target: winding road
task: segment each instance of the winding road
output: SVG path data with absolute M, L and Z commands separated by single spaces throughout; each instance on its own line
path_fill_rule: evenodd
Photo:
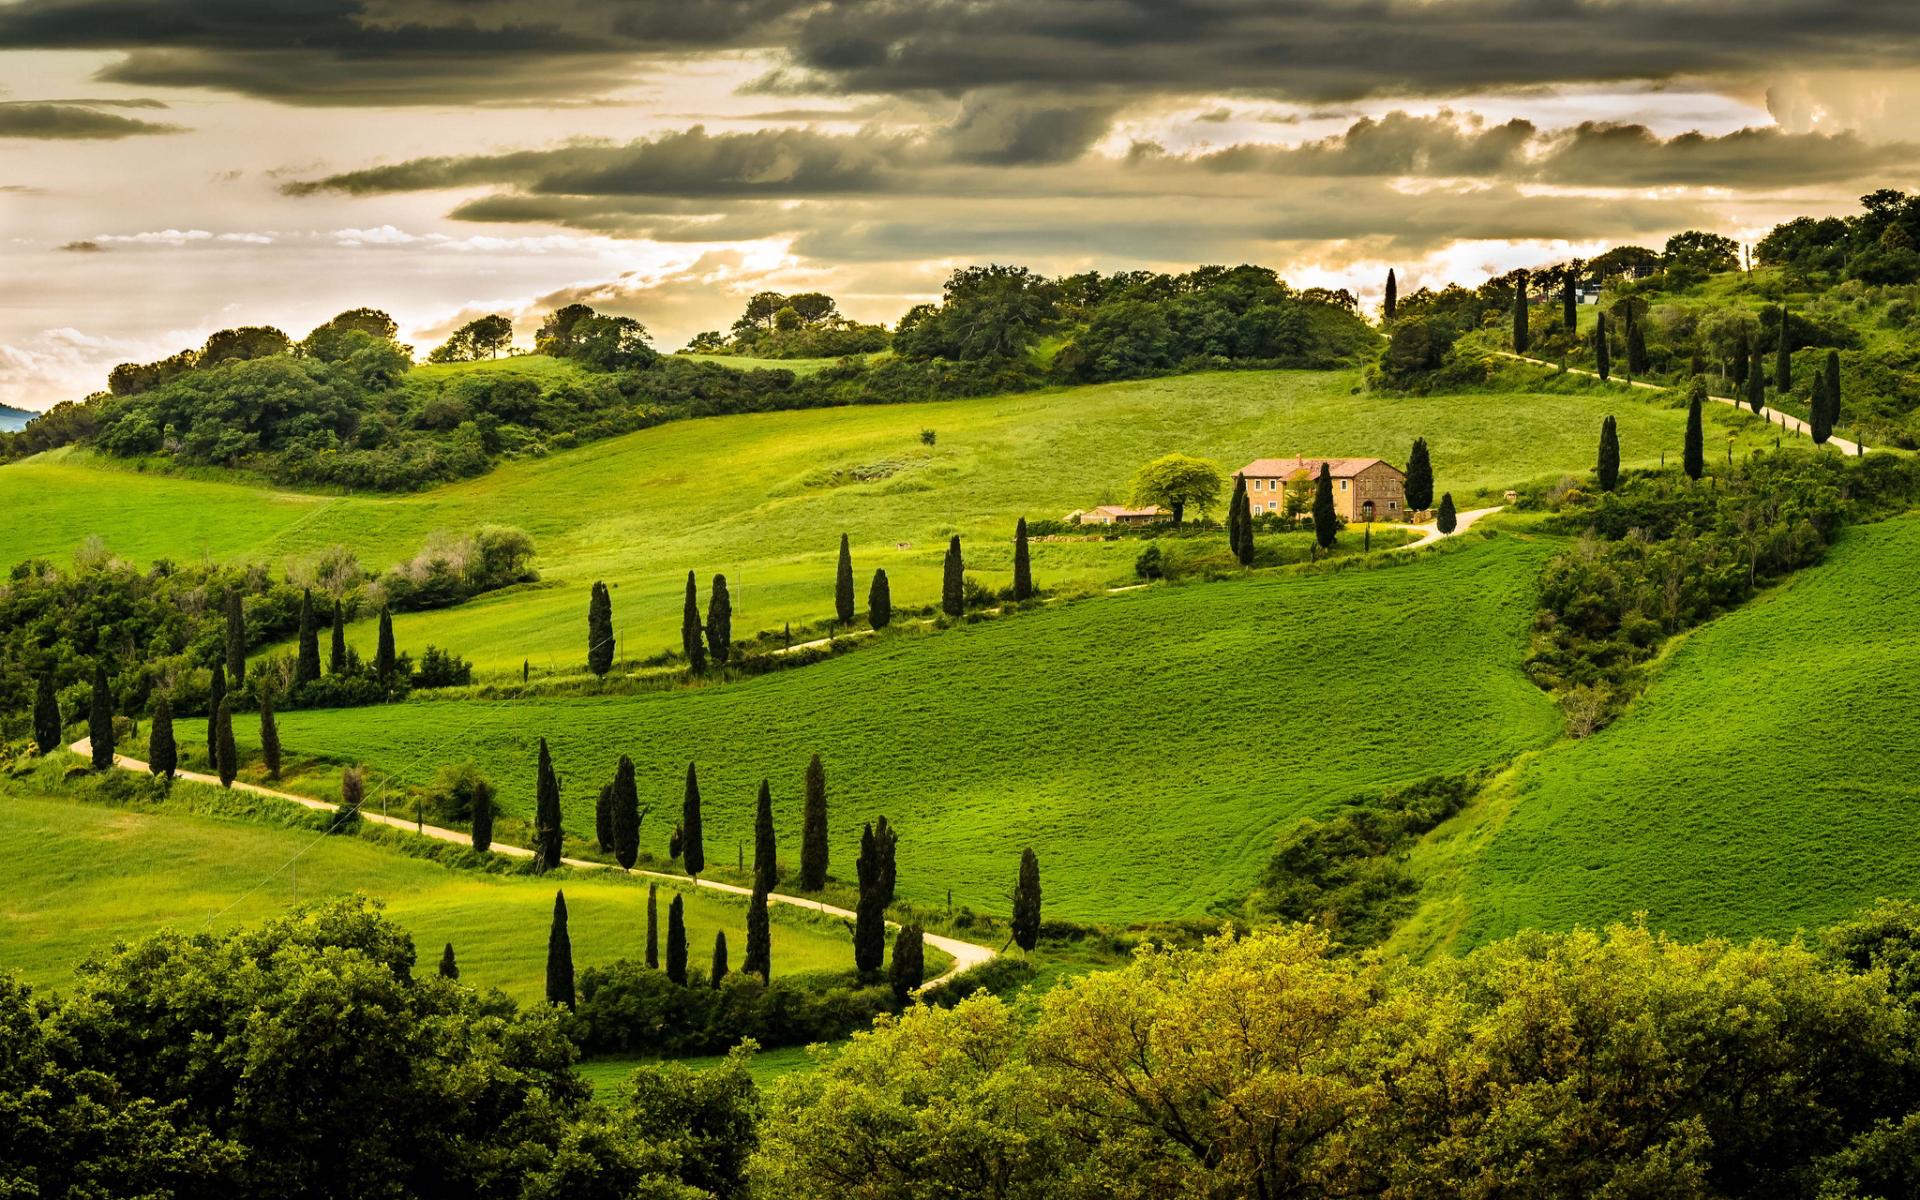
M 951 956 L 954 962 L 945 973 L 925 983 L 922 990 L 939 986 L 960 973 L 995 959 L 998 953 L 994 949 L 943 935 L 926 933 L 925 943 Z M 463 831 L 429 825 L 361 808 L 362 819 L 449 843 L 471 845 L 471 835 Z M 336 812 L 337 804 L 236 780 L 231 789 L 285 801 L 316 811 Z M 779 893 L 769 893 L 769 901 L 851 921 L 857 918 L 855 912 L 814 899 Z M 692 880 L 685 875 L 635 869 L 628 874 L 684 884 L 691 881 L 701 888 L 738 896 L 751 896 L 750 888 L 704 879 Z M 563 856 L 561 865 L 586 870 L 619 870 L 614 865 Z M 221 787 L 218 777 L 180 769 L 175 777 L 192 783 Z M 531 849 L 494 842 L 489 850 L 513 858 L 533 858 Z M 143 773 L 150 771 L 148 763 L 117 753 L 113 759 L 118 768 Z M 83 737 L 69 748 L 82 757 L 91 759 L 91 740 Z M 897 928 L 899 923 L 888 921 L 889 926 Z

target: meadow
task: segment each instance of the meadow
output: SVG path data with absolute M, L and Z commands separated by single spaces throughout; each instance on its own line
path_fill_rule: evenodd
M 1481 802 L 1432 836 L 1412 862 L 1431 879 L 1425 904 L 1397 941 L 1408 950 L 1462 949 L 1529 927 L 1559 929 L 1627 920 L 1644 911 L 1651 926 L 1686 936 L 1786 935 L 1843 918 L 1883 896 L 1912 896 L 1920 865 L 1920 764 L 1909 726 L 1920 705 L 1920 613 L 1913 604 L 1913 564 L 1920 559 L 1920 518 L 1912 516 L 1849 530 L 1826 562 L 1684 638 L 1647 691 L 1618 723 L 1589 738 L 1529 756 Z
M 337 544 L 352 548 L 370 570 L 414 555 L 434 530 L 463 531 L 484 523 L 516 524 L 534 536 L 543 582 L 490 595 L 453 609 L 396 618 L 401 648 L 452 647 L 485 671 L 576 671 L 584 657 L 586 596 L 595 579 L 610 584 L 621 658 L 640 659 L 677 645 L 685 572 L 698 572 L 704 605 L 709 576 L 724 572 L 732 594 L 736 637 L 830 617 L 838 534 L 850 535 L 861 604 L 874 568 L 887 569 L 897 607 L 935 603 L 947 537 L 961 534 L 970 571 L 994 587 L 1009 582 L 1013 523 L 1124 499 L 1139 465 L 1170 450 L 1211 456 L 1229 470 L 1259 455 L 1377 455 L 1402 464 L 1415 435 L 1429 439 L 1439 485 L 1465 507 L 1512 484 L 1588 471 L 1602 415 L 1618 414 L 1626 465 L 1651 465 L 1680 448 L 1685 414 L 1654 399 L 1594 389 L 1545 394 L 1360 397 L 1355 372 L 1226 372 L 949 402 L 771 413 L 678 422 L 548 457 L 510 463 L 481 478 L 405 496 L 297 494 L 233 482 L 142 474 L 80 452 L 59 451 L 0 469 L 0 510 L 32 514 L 0 529 L 0 563 L 67 556 L 91 534 L 129 558 L 296 560 Z M 1130 580 L 1135 543 L 1036 543 L 1033 570 L 1042 587 L 1071 588 Z M 1750 445 L 1772 444 L 1762 427 L 1728 412 L 1711 414 Z M 363 620 L 349 634 L 364 654 L 372 651 L 373 625 Z M 498 369 L 540 370 L 532 356 Z
M 834 874 L 850 880 L 861 822 L 884 814 L 898 829 L 901 896 L 930 906 L 953 902 L 1003 916 L 1021 848 L 1039 850 L 1050 915 L 1113 921 L 1202 913 L 1242 893 L 1268 855 L 1276 828 L 1361 793 L 1486 763 L 1554 740 L 1561 724 L 1554 706 L 1520 673 L 1535 575 L 1551 544 L 1511 534 L 1468 538 L 1394 566 L 1264 572 L 1231 581 L 1136 590 L 893 641 L 810 667 L 721 685 L 624 696 L 407 703 L 398 707 L 282 712 L 279 727 L 289 755 L 369 764 L 370 790 L 424 783 L 439 764 L 471 756 L 494 781 L 510 814 L 532 810 L 536 739 L 548 737 L 561 775 L 567 828 L 590 835 L 595 793 L 621 753 L 633 756 L 647 805 L 642 847 L 657 854 L 677 818 L 687 761 L 700 764 L 708 860 L 732 863 L 749 833 L 756 786 L 771 779 L 784 858 L 792 866 L 799 839 L 801 775 L 811 753 L 821 754 L 828 773 Z M 181 721 L 182 744 L 194 745 L 204 725 Z M 251 750 L 258 729 L 237 721 L 242 748 Z

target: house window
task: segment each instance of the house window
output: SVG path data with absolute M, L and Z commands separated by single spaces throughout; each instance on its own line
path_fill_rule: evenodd
M 1257 479 L 1253 481 L 1253 490 L 1257 491 L 1262 490 L 1262 481 Z
M 1343 492 L 1348 490 L 1349 481 L 1344 479 L 1340 481 L 1340 487 Z
M 1389 510 L 1392 511 L 1397 509 L 1397 502 L 1389 500 L 1388 504 Z

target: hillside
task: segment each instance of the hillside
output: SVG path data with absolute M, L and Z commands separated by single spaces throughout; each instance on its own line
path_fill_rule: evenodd
M 0 404 L 0 432 L 16 432 L 24 427 L 37 414 L 27 411 Z

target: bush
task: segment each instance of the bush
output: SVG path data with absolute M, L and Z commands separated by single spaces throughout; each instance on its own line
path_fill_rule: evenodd
M 576 1016 L 581 1046 L 588 1054 L 644 1054 L 675 1056 L 721 1053 L 747 1037 L 768 1048 L 838 1040 L 871 1024 L 874 1016 L 898 1010 L 889 987 L 860 987 L 847 976 L 779 977 L 768 984 L 746 971 L 729 974 L 718 989 L 708 986 L 698 970 L 690 971 L 688 985 L 676 985 L 662 971 L 625 959 L 586 969 L 581 976 Z
M 430 644 L 426 649 L 414 674 L 413 685 L 423 689 L 464 686 L 472 682 L 472 664 L 449 651 L 442 651 Z

